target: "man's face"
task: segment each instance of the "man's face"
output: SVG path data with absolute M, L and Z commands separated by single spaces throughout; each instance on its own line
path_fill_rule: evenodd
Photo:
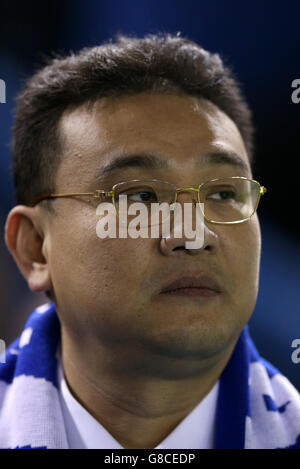
M 89 344 L 122 344 L 123 348 L 138 345 L 171 357 L 207 357 L 220 352 L 235 339 L 249 319 L 254 308 L 257 296 L 261 240 L 257 214 L 242 224 L 219 225 L 206 222 L 204 247 L 191 253 L 183 248 L 185 239 L 172 244 L 156 238 L 100 239 L 95 232 L 99 217 L 96 213 L 97 204 L 86 199 L 63 198 L 53 200 L 57 214 L 53 219 L 45 238 L 44 253 L 47 259 L 53 288 L 56 296 L 58 313 L 63 326 L 71 336 Z M 153 178 L 171 182 L 177 187 L 192 187 L 211 179 L 232 176 L 252 177 L 247 155 L 241 135 L 232 120 L 211 103 L 194 97 L 143 93 L 130 97 L 102 99 L 89 109 L 85 106 L 64 113 L 60 125 L 64 148 L 63 158 L 57 174 L 57 193 L 92 192 L 97 189 L 110 190 L 115 183 L 135 179 Z M 193 276 L 202 274 L 210 276 L 221 286 L 221 294 L 205 300 L 195 296 L 166 295 L 160 292 L 165 286 L 182 276 Z M 101 176 L 101 169 L 116 157 L 145 153 L 158 156 L 168 162 L 169 169 L 153 169 L 137 167 L 123 168 Z M 234 153 L 240 156 L 249 167 L 248 171 L 226 164 L 199 164 L 200 157 L 211 152 Z M 195 195 L 189 192 L 178 195 L 178 202 L 191 202 Z

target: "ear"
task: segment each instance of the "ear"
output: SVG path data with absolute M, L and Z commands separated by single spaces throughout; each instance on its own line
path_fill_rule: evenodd
M 17 205 L 9 212 L 5 226 L 5 242 L 9 251 L 13 257 L 20 271 L 28 283 L 28 288 L 34 292 L 40 292 L 48 290 L 52 287 L 48 261 L 44 256 L 45 240 L 44 234 L 42 229 L 41 214 L 37 212 L 36 207 L 29 207 L 22 205 Z

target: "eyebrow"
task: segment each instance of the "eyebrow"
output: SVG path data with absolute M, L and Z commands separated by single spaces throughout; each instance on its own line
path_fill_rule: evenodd
M 154 170 L 157 169 L 171 169 L 171 166 L 168 160 L 157 155 L 145 153 L 135 153 L 114 158 L 113 160 L 103 167 L 102 167 L 97 175 L 97 179 L 108 174 L 129 168 L 138 168 Z M 250 169 L 249 165 L 238 155 L 234 153 L 220 152 L 211 152 L 200 156 L 197 159 L 198 165 L 229 165 L 244 171 L 249 171 Z

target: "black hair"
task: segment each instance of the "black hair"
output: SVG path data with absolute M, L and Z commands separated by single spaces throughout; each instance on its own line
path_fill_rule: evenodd
M 238 82 L 231 71 L 223 62 L 218 54 L 208 52 L 194 42 L 177 34 L 159 33 L 140 38 L 117 35 L 116 39 L 95 47 L 85 48 L 77 53 L 72 52 L 65 57 L 57 56 L 47 59 L 47 63 L 28 80 L 16 100 L 12 147 L 12 165 L 14 180 L 16 203 L 28 205 L 40 194 L 55 192 L 55 183 L 56 171 L 62 157 L 62 145 L 57 131 L 61 115 L 67 108 L 74 107 L 85 102 L 94 102 L 102 97 L 115 97 L 143 92 L 186 94 L 208 99 L 223 111 L 234 121 L 244 140 L 250 164 L 253 165 L 253 137 L 254 131 L 251 114 Z M 54 212 L 49 199 L 41 202 L 50 213 Z

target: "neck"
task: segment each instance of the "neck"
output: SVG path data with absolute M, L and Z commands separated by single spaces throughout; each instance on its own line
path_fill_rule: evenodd
M 109 350 L 99 343 L 86 346 L 81 342 L 80 351 L 77 346 L 78 341 L 71 340 L 69 335 L 62 328 L 62 362 L 65 378 L 72 394 L 91 415 L 106 428 L 109 433 L 125 448 L 155 448 L 204 398 L 210 391 L 218 380 L 230 357 L 236 342 L 220 355 L 206 359 L 201 363 L 183 363 L 182 359 L 172 363 L 152 357 L 146 357 L 145 353 L 141 355 L 136 349 L 132 355 L 129 351 L 116 354 L 115 345 L 113 350 Z M 132 360 L 132 356 L 143 356 L 143 367 L 139 366 Z M 177 378 L 169 374 L 172 369 L 176 370 Z M 156 362 L 156 366 L 150 366 L 151 360 Z

